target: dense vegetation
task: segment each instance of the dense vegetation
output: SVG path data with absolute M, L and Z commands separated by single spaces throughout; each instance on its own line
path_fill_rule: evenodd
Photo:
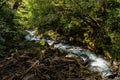
M 27 41 L 25 41 L 24 37 L 27 33 L 25 31 L 25 29 L 29 28 L 38 30 L 37 34 L 49 35 L 53 37 L 55 37 L 64 36 L 66 40 L 70 42 L 75 45 L 82 46 L 91 50 L 95 52 L 96 53 L 100 54 L 104 53 L 107 57 L 111 58 L 119 59 L 120 57 L 120 28 L 120 1 L 118 0 L 0 0 L 0 54 L 1 56 L 8 53 L 15 52 L 16 50 L 25 49 L 27 45 Z

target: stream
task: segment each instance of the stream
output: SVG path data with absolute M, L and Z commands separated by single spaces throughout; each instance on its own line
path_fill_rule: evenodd
M 41 40 L 45 40 L 50 46 L 53 45 L 53 47 L 64 51 L 70 53 L 76 54 L 78 56 L 84 61 L 88 60 L 89 62 L 89 68 L 91 71 L 95 71 L 96 73 L 96 71 L 100 72 L 101 76 L 104 77 L 108 77 L 112 75 L 113 75 L 110 68 L 111 64 L 110 66 L 110 62 L 106 61 L 104 58 L 100 57 L 92 52 L 86 49 L 84 49 L 78 46 L 68 45 L 70 44 L 64 44 L 63 42 L 55 43 L 55 41 L 51 38 L 40 37 L 35 35 L 35 32 L 37 31 L 30 30 L 26 30 L 29 34 L 25 36 L 25 39 L 28 40 L 32 41 L 36 41 L 36 42 Z

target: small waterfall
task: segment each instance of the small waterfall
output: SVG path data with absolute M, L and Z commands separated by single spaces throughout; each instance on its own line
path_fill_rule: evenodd
M 34 41 L 32 40 L 37 41 L 44 40 L 51 46 L 52 44 L 54 48 L 57 48 L 64 51 L 69 53 L 73 53 L 77 55 L 84 60 L 86 60 L 86 57 L 83 56 L 87 56 L 87 57 L 89 60 L 89 65 L 90 65 L 89 69 L 92 71 L 99 71 L 103 77 L 107 77 L 112 75 L 112 73 L 109 67 L 110 67 L 110 63 L 104 59 L 100 57 L 99 57 L 90 51 L 77 46 L 72 46 L 68 44 L 60 43 L 53 44 L 56 42 L 54 40 L 47 38 L 49 39 L 43 38 L 45 37 L 40 37 L 35 35 L 35 31 L 26 30 L 29 34 L 25 36 L 26 41 L 27 40 Z

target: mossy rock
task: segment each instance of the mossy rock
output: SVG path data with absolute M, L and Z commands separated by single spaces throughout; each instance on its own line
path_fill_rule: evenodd
M 41 40 L 35 44 L 35 47 L 40 47 L 38 48 L 44 49 L 50 46 L 49 45 L 45 40 Z

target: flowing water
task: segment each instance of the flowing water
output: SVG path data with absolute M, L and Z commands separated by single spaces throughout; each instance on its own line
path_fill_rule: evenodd
M 103 77 L 107 77 L 112 75 L 112 73 L 110 67 L 110 63 L 104 59 L 100 57 L 99 57 L 90 51 L 77 46 L 73 46 L 68 44 L 61 43 L 63 42 L 55 43 L 55 41 L 54 40 L 50 38 L 40 37 L 35 35 L 35 31 L 26 30 L 29 34 L 26 36 L 25 37 L 26 40 L 34 41 L 33 40 L 37 42 L 37 41 L 44 40 L 51 46 L 52 44 L 54 48 L 57 48 L 64 51 L 69 53 L 73 53 L 77 55 L 82 59 L 84 60 L 82 61 L 89 60 L 89 69 L 92 71 L 96 71 L 100 72 Z

